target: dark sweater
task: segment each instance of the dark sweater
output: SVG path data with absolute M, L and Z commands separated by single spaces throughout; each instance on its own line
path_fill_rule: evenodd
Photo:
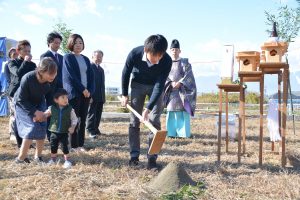
M 93 101 L 104 103 L 105 103 L 105 74 L 103 68 L 100 66 L 99 68 L 95 63 L 91 63 L 91 68 L 93 69 L 95 80 L 95 91 L 93 95 L 92 94 Z
M 40 57 L 40 59 L 47 57 L 51 57 L 55 62 L 57 65 L 57 75 L 54 81 L 53 82 L 52 84 L 51 82 L 51 87 L 54 87 L 55 88 L 54 91 L 58 88 L 62 88 L 63 87 L 62 84 L 62 70 L 63 60 L 63 56 L 57 53 L 58 57 L 58 61 L 50 50 L 46 51 L 48 52 L 43 53 Z
M 130 76 L 132 73 L 132 81 L 142 84 L 149 85 L 153 85 L 154 87 L 148 104 L 146 107 L 150 110 L 152 110 L 163 91 L 165 83 L 171 69 L 172 65 L 172 59 L 166 52 L 158 63 L 150 67 L 149 68 L 147 62 L 143 61 L 142 58 L 144 54 L 144 46 L 140 46 L 133 49 L 129 54 L 126 61 L 122 74 L 122 95 L 127 96 L 128 94 L 128 88 Z
M 40 56 L 40 60 L 41 60 L 46 57 L 48 57 L 52 58 L 55 62 L 57 66 L 57 75 L 53 81 L 54 82 L 50 83 L 51 88 L 48 94 L 46 94 L 46 98 L 47 106 L 53 105 L 54 102 L 53 99 L 54 94 L 58 88 L 63 88 L 62 79 L 62 72 L 63 56 L 57 53 L 58 59 L 56 58 L 50 50 L 48 50 L 48 51 L 44 53 Z
M 68 96 L 69 100 L 72 100 L 73 98 L 80 97 L 82 96 L 82 92 L 86 89 L 93 95 L 94 89 L 94 78 L 93 71 L 91 67 L 90 61 L 86 56 L 82 55 L 86 63 L 87 67 L 86 75 L 87 77 L 87 88 L 85 88 L 81 82 L 81 77 L 79 65 L 76 59 L 74 54 L 70 53 L 69 54 L 65 54 L 63 58 L 62 78 L 63 84 L 63 88 L 68 92 Z
M 16 58 L 10 62 L 8 66 L 10 74 L 10 84 L 8 89 L 8 93 L 10 97 L 13 97 L 18 88 L 19 88 L 21 79 L 25 74 L 36 69 L 36 64 L 32 62 L 24 61 L 24 59 L 22 58 Z
M 33 117 L 35 112 L 36 112 L 38 106 L 45 101 L 45 95 L 50 89 L 50 84 L 48 83 L 39 83 L 39 82 L 36 76 L 36 72 L 32 71 L 23 76 L 21 80 L 20 86 L 17 91 L 14 98 L 15 98 L 16 104 L 18 106 L 22 108 L 29 115 Z

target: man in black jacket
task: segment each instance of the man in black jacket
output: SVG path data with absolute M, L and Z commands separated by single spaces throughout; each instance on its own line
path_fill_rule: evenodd
M 18 42 L 17 48 L 18 58 L 15 59 L 10 62 L 8 66 L 10 77 L 10 82 L 8 90 L 8 93 L 11 99 L 13 98 L 15 93 L 19 87 L 20 86 L 21 78 L 27 73 L 36 69 L 36 64 L 31 61 L 32 57 L 31 52 L 31 46 L 28 40 L 23 40 Z M 16 138 L 18 147 L 21 147 L 22 142 L 22 138 L 20 138 L 17 130 L 17 126 L 16 121 L 14 118 L 15 114 L 14 110 L 14 106 L 12 106 L 12 111 L 11 115 L 12 119 L 12 131 L 13 131 Z
M 144 121 L 150 121 L 153 125 L 153 126 L 159 130 L 161 129 L 160 116 L 163 110 L 162 95 L 165 83 L 171 69 L 172 63 L 172 59 L 166 52 L 168 44 L 164 36 L 158 34 L 156 35 L 152 35 L 145 40 L 144 45 L 134 48 L 128 55 L 122 74 L 122 105 L 125 106 L 128 102 L 128 89 L 130 77 L 131 75 L 131 105 L 136 111 L 142 115 Z M 128 164 L 132 166 L 139 164 L 140 146 L 140 122 L 138 118 L 131 113 L 129 129 L 129 136 L 130 154 L 131 158 Z M 156 161 L 158 155 L 148 155 L 148 169 L 157 168 Z M 149 146 L 151 143 L 154 135 L 150 131 L 148 138 Z M 143 110 L 146 95 L 149 97 L 149 101 Z
M 93 70 L 95 81 L 95 90 L 92 96 L 90 105 L 89 106 L 87 118 L 86 123 L 86 129 L 90 137 L 91 138 L 95 139 L 97 135 L 100 135 L 101 133 L 99 129 L 100 122 L 102 114 L 103 109 L 103 105 L 105 102 L 105 76 L 103 68 L 99 65 L 102 63 L 103 56 L 103 52 L 101 50 L 97 50 L 93 52 L 91 66 Z

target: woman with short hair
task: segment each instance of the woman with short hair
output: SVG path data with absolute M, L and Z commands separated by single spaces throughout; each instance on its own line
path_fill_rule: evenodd
M 41 60 L 38 66 L 35 71 L 30 72 L 24 75 L 21 80 L 20 86 L 17 91 L 14 97 L 16 113 L 16 120 L 18 132 L 20 136 L 23 140 L 18 157 L 16 159 L 16 163 L 28 163 L 30 162 L 27 156 L 28 150 L 33 140 L 36 140 L 36 150 L 34 159 L 38 162 L 42 162 L 43 161 L 41 156 L 44 145 L 44 141 L 46 134 L 46 118 L 44 114 L 46 107 L 45 95 L 50 89 L 50 84 L 55 78 L 57 74 L 57 65 L 51 58 L 47 57 Z
M 74 132 L 71 136 L 71 151 L 86 151 L 84 147 L 85 131 L 85 123 L 87 115 L 90 99 L 92 94 L 94 90 L 94 80 L 93 73 L 90 62 L 89 58 L 81 54 L 84 49 L 84 42 L 82 37 L 78 34 L 73 34 L 68 38 L 67 47 L 72 53 L 65 54 L 63 60 L 63 69 L 62 71 L 63 87 L 68 93 L 69 102 L 75 111 L 78 118 L 78 123 L 77 127 Z

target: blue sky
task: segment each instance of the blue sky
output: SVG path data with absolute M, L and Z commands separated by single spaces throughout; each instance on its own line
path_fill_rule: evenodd
M 235 0 L 212 0 L 208 1 L 192 0 L 181 1 L 169 0 L 153 0 L 149 1 L 131 0 L 87 0 L 83 1 L 69 0 L 54 1 L 46 0 L 35 1 L 29 0 L 18 0 L 10 1 L 0 0 L 0 14 L 2 21 L 0 29 L 0 35 L 17 40 L 28 39 L 31 43 L 33 56 L 36 62 L 41 54 L 47 50 L 46 39 L 47 34 L 53 30 L 53 26 L 61 19 L 75 33 L 79 33 L 84 39 L 86 48 L 82 53 L 90 58 L 93 50 L 100 49 L 104 51 L 104 66 L 107 78 L 106 85 L 120 87 L 120 76 L 127 55 L 132 48 L 143 44 L 144 40 L 150 35 L 159 33 L 164 35 L 170 43 L 175 38 L 180 41 L 182 52 L 181 57 L 188 57 L 192 64 L 195 76 L 199 78 L 206 76 L 219 76 L 222 57 L 221 51 L 224 44 L 234 44 L 235 52 L 239 51 L 254 50 L 260 51 L 260 46 L 268 37 L 266 30 L 264 10 L 274 12 L 281 5 L 286 4 L 290 7 L 297 7 L 296 0 L 253 0 L 249 1 Z M 300 75 L 300 54 L 299 49 L 300 41 L 298 37 L 289 49 L 289 57 L 292 72 Z M 217 88 L 207 88 L 198 84 L 198 91 L 213 91 Z

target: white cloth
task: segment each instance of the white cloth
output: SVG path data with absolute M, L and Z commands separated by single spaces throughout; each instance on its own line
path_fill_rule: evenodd
M 232 114 L 228 114 L 228 132 L 229 138 L 233 140 L 236 139 L 237 135 L 237 131 L 236 122 L 237 119 L 236 115 Z M 226 137 L 226 114 L 224 113 L 222 113 L 222 116 L 221 137 L 224 138 Z M 218 135 L 219 121 L 219 116 L 216 116 L 215 118 L 216 122 L 216 127 L 217 133 Z
M 270 100 L 269 103 L 269 105 L 267 119 L 268 122 L 267 125 L 270 137 L 270 141 L 276 142 L 281 140 L 281 137 L 279 131 L 278 111 L 278 103 L 273 100 Z

